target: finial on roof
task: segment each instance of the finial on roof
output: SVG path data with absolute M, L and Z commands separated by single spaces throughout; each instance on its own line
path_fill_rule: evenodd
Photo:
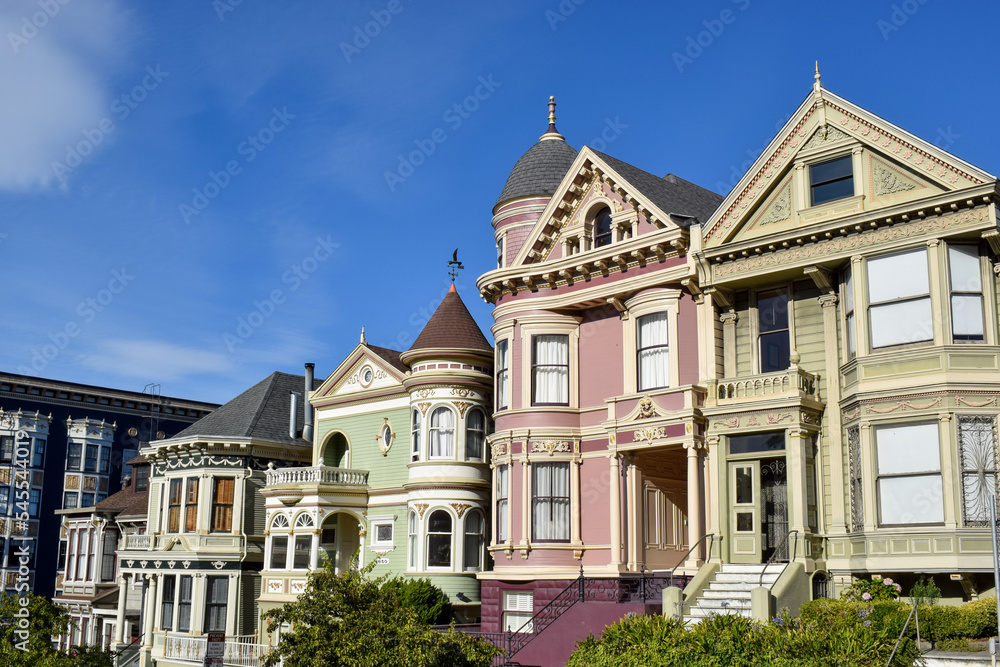
M 455 248 L 452 259 L 448 263 L 449 269 L 449 273 L 453 286 L 459 270 L 464 269 L 464 265 L 457 258 L 458 248 Z
M 557 131 L 555 124 L 556 120 L 555 111 L 556 104 L 554 100 L 554 96 L 550 96 L 548 105 L 549 109 L 548 122 L 549 123 L 547 131 L 540 137 L 540 140 L 553 139 L 564 140 L 564 137 Z
M 818 59 L 815 63 L 815 68 L 814 81 L 815 79 L 814 88 L 815 91 L 819 91 L 821 88 L 821 81 L 820 72 L 818 64 Z
M 365 329 L 364 324 L 362 327 L 360 338 L 360 343 L 362 344 L 366 344 Z

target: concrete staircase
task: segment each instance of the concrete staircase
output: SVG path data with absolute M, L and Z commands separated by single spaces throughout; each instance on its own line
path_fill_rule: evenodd
M 714 614 L 738 614 L 749 618 L 751 614 L 751 590 L 761 585 L 767 587 L 774 583 L 786 567 L 784 562 L 767 566 L 760 564 L 722 564 L 714 579 L 690 607 L 688 618 L 695 622 Z M 761 574 L 767 567 L 761 584 Z

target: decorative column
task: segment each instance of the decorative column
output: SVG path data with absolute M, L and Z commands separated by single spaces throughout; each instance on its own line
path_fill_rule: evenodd
M 195 572 L 192 581 L 192 600 L 191 613 L 190 634 L 202 633 L 204 626 L 204 613 L 207 590 L 207 582 L 205 573 L 201 572 Z M 289 553 L 293 552 L 290 546 Z
M 641 499 L 640 480 L 637 467 L 635 463 L 635 454 L 628 454 L 625 459 L 626 467 L 626 487 L 627 507 L 628 543 L 627 547 L 628 555 L 628 568 L 633 571 L 638 571 L 640 564 L 644 562 L 643 537 L 643 530 L 640 522 L 642 514 L 640 510 Z
M 864 532 L 870 532 L 874 530 L 877 522 L 876 491 L 876 468 L 874 464 L 874 445 L 871 425 L 870 421 L 861 421 L 860 426 L 860 440 L 861 468 L 860 472 L 862 479 L 863 497 L 868 500 L 864 504 Z
M 152 646 L 154 631 L 153 632 L 158 583 L 158 574 L 154 573 L 149 573 L 145 575 L 147 582 L 147 591 L 145 597 L 144 624 L 143 633 L 143 645 L 148 648 Z
M 124 622 L 127 603 L 128 587 L 131 574 L 122 574 L 118 577 L 119 585 L 119 591 L 114 641 L 115 648 L 124 642 Z
M 227 594 L 227 601 L 228 607 L 226 615 L 226 624 L 225 631 L 227 637 L 234 637 L 237 633 L 236 625 L 239 607 L 238 603 L 239 591 L 239 579 L 238 575 L 230 572 L 229 577 Z
M 609 522 L 611 558 L 610 563 L 612 569 L 618 570 L 621 563 L 621 509 L 620 486 L 620 469 L 617 454 L 613 452 L 609 454 Z
M 311 532 L 310 568 L 310 570 L 314 570 L 318 569 L 318 556 L 321 528 L 317 528 Z
M 846 517 L 847 505 L 844 482 L 848 478 L 844 471 L 843 452 L 846 441 L 843 434 L 840 404 L 841 395 L 838 348 L 837 343 L 837 296 L 831 293 L 822 295 L 818 299 L 823 313 L 825 349 L 826 406 L 828 447 L 830 451 L 832 524 L 829 529 L 831 533 L 846 534 L 847 530 Z M 824 503 L 817 498 L 818 507 L 822 507 Z M 818 484 L 817 493 L 821 492 L 822 486 Z M 822 460 L 821 453 L 817 459 Z
M 717 485 L 717 490 L 707 496 L 710 520 L 711 530 L 718 535 L 728 537 L 729 531 L 724 528 L 729 522 L 722 517 L 725 511 L 727 520 L 729 503 L 728 494 L 729 485 L 724 477 L 726 473 L 720 450 L 720 437 L 716 435 L 711 435 L 706 438 L 707 452 L 708 483 Z M 713 542 L 713 548 L 718 549 L 721 556 L 721 546 Z
M 736 325 L 738 317 L 734 309 L 720 315 L 720 320 L 723 325 L 724 361 L 724 377 L 731 378 L 737 375 Z
M 580 477 L 582 461 L 577 454 L 571 462 L 570 469 L 570 496 L 571 500 L 570 533 L 571 531 L 570 540 L 572 544 L 578 545 L 582 544 L 581 533 L 582 498 L 580 490 L 581 482 Z M 575 442 L 575 448 L 579 450 L 579 444 Z
M 695 545 L 703 536 L 701 528 L 701 507 L 700 458 L 699 443 L 692 442 L 683 445 L 687 452 L 687 508 L 688 530 L 688 547 Z M 684 565 L 687 568 L 697 568 L 703 563 L 701 546 L 690 553 Z
M 960 478 L 960 471 L 955 470 L 950 452 L 957 451 L 958 447 L 952 447 L 952 421 L 953 417 L 951 413 L 946 412 L 939 415 L 939 451 L 949 452 L 949 454 L 941 455 L 942 496 L 943 515 L 946 529 L 951 530 L 957 528 L 961 510 L 956 504 L 955 499 L 960 496 L 960 490 L 955 489 L 955 481 Z M 929 489 L 928 493 L 933 493 L 933 489 Z
M 806 445 L 809 439 L 809 433 L 804 430 L 794 428 L 786 430 L 786 472 L 788 484 L 789 514 L 789 528 L 797 531 L 800 539 L 806 536 L 809 532 L 806 490 L 807 486 Z
M 868 318 L 864 315 L 867 311 L 868 304 L 867 277 L 866 266 L 861 255 L 853 255 L 851 259 L 851 266 L 854 316 L 855 358 L 870 354 L 870 340 L 868 322 Z

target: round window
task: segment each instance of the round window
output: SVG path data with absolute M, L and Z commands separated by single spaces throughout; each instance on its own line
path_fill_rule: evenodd
M 373 379 L 373 371 L 371 367 L 365 366 L 361 371 L 360 375 L 360 379 L 361 383 L 364 387 L 368 387 L 371 383 Z

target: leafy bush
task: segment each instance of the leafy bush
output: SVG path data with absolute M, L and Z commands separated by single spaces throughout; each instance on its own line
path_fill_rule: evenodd
M 387 581 L 382 585 L 383 590 L 392 591 L 402 607 L 414 610 L 421 622 L 429 624 L 440 622 L 446 607 L 447 599 L 444 593 L 425 578 L 420 579 L 398 576 Z
M 949 639 L 943 640 L 937 643 L 937 649 L 944 651 L 969 652 L 981 651 L 983 647 L 974 643 L 970 640 L 965 638 Z
M 891 653 L 898 634 L 856 615 L 852 622 L 845 621 L 830 625 L 800 623 L 785 616 L 779 616 L 769 624 L 762 624 L 737 615 L 719 615 L 710 617 L 688 630 L 678 619 L 660 616 L 643 616 L 625 619 L 605 629 L 600 638 L 591 636 L 579 642 L 566 667 L 659 667 L 664 664 L 679 667 L 755 667 L 759 665 L 799 667 L 845 667 L 885 665 Z M 911 666 L 918 655 L 915 643 L 905 638 L 892 664 Z
M 922 576 L 913 586 L 909 594 L 912 603 L 919 606 L 926 605 L 934 605 L 941 597 L 941 591 L 934 581 L 933 577 L 926 578 Z
M 901 586 L 890 578 L 882 578 L 876 575 L 870 580 L 861 579 L 857 580 L 846 590 L 842 592 L 841 596 L 844 600 L 856 602 L 869 602 L 887 600 L 896 600 L 901 590 Z

